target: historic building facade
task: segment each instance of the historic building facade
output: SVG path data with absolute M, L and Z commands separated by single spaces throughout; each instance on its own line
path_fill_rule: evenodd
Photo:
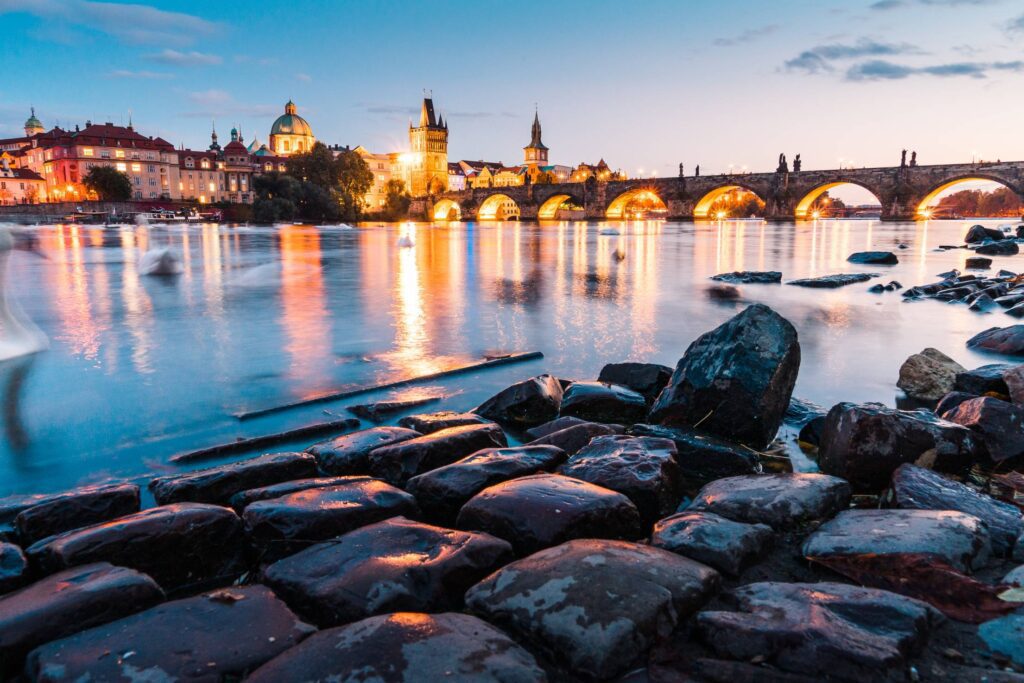
M 290 99 L 285 106 L 285 113 L 276 119 L 271 128 L 269 140 L 269 147 L 272 153 L 285 157 L 310 151 L 315 143 L 316 139 L 308 122 L 302 117 L 298 115 L 296 105 Z
M 410 195 L 416 197 L 448 191 L 448 128 L 442 117 L 435 116 L 434 106 L 431 98 L 423 98 L 419 123 L 415 128 L 411 123 L 409 128 L 410 152 L 400 156 L 403 177 Z

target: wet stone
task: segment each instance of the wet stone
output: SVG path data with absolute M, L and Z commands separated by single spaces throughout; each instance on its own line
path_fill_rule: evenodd
M 812 278 L 799 279 L 790 281 L 786 284 L 797 286 L 812 288 L 836 288 L 867 281 L 874 277 L 878 277 L 878 274 L 858 273 L 851 274 L 837 274 Z
M 322 477 L 318 478 L 300 479 L 248 490 L 240 492 L 232 496 L 230 503 L 232 508 L 241 514 L 245 507 L 254 502 L 276 498 L 300 491 L 342 485 L 351 480 L 347 477 Z
M 588 444 L 592 439 L 602 436 L 621 434 L 625 429 L 620 425 L 611 425 L 588 422 L 583 422 L 549 434 L 536 439 L 528 443 L 528 445 L 535 446 L 545 445 L 558 447 L 569 455 L 573 455 Z
M 1024 408 L 995 398 L 987 397 L 979 397 L 964 401 L 943 415 L 945 419 L 969 428 L 984 445 L 991 460 L 998 463 L 1024 456 Z
M 770 526 L 762 524 L 746 524 L 732 521 L 710 512 L 683 512 L 658 521 L 655 525 L 651 539 L 651 545 L 685 556 L 731 575 L 737 575 L 745 568 L 765 554 L 774 535 Z
M 816 416 L 803 425 L 798 434 L 798 440 L 816 447 L 820 446 L 826 420 L 825 416 Z
M 1019 535 L 1024 532 L 1024 520 L 1018 507 L 978 492 L 962 483 L 954 481 L 930 470 L 905 463 L 894 472 L 888 502 L 894 507 L 904 509 L 953 510 L 973 515 L 984 521 L 989 533 L 993 550 L 997 555 L 1006 556 L 1010 554 Z
M 622 363 L 606 364 L 601 370 L 598 377 L 599 382 L 609 383 L 624 386 L 642 395 L 649 404 L 654 401 L 670 380 L 672 373 L 672 369 L 663 365 L 648 363 L 626 362 Z
M 0 525 L 13 525 L 14 520 L 19 513 L 31 507 L 50 501 L 54 500 L 66 494 L 34 494 L 24 495 L 20 494 L 0 498 Z
M 369 473 L 368 454 L 376 448 L 392 445 L 421 436 L 421 432 L 401 427 L 389 427 L 383 426 L 358 431 L 315 444 L 305 450 L 317 459 L 320 470 L 329 475 L 352 475 Z
M 527 642 L 573 675 L 603 680 L 629 671 L 633 664 L 643 660 L 652 646 L 668 637 L 676 625 L 702 606 L 718 588 L 719 576 L 712 569 L 674 553 L 644 545 L 618 541 L 576 540 L 542 551 L 506 566 L 469 590 L 465 598 L 469 608 L 512 635 Z
M 999 255 L 1015 255 L 1019 253 L 1019 247 L 1016 242 L 1009 240 L 1005 240 L 979 246 L 975 249 L 975 253 L 986 256 Z
M 456 462 L 419 475 L 409 480 L 406 489 L 415 496 L 426 518 L 448 525 L 454 524 L 461 507 L 480 491 L 495 484 L 515 478 L 552 470 L 566 460 L 566 453 L 555 446 L 521 446 L 501 449 L 483 449 Z
M 73 566 L 103 561 L 135 569 L 151 576 L 165 589 L 169 590 L 233 577 L 242 571 L 244 537 L 241 521 L 232 510 L 218 506 L 195 503 L 180 503 L 149 509 L 101 524 L 59 534 L 32 545 L 26 551 L 31 561 L 47 573 Z
M 273 499 L 254 502 L 247 506 L 243 514 L 246 529 L 255 545 L 262 550 L 266 558 L 271 560 L 296 552 L 317 542 L 336 537 L 360 527 L 392 517 L 404 515 L 414 516 L 419 512 L 415 500 L 411 495 L 384 482 L 366 477 L 348 477 L 345 484 L 321 488 L 303 490 Z
M 782 273 L 778 271 L 734 271 L 736 272 L 725 273 L 714 275 L 710 279 L 717 281 L 727 282 L 735 284 L 749 284 L 754 283 L 761 284 L 780 283 L 782 278 Z
M 546 374 L 523 381 L 508 387 L 486 401 L 472 412 L 510 427 L 524 429 L 540 425 L 557 417 L 563 394 L 563 387 L 556 378 Z
M 897 384 L 909 397 L 926 401 L 936 401 L 953 390 L 958 373 L 963 372 L 965 368 L 935 348 L 926 348 L 919 353 L 909 356 L 899 370 L 899 378 Z
M 864 252 L 857 252 L 850 255 L 847 259 L 848 262 L 860 264 L 873 264 L 894 265 L 899 263 L 898 257 L 893 252 L 883 251 L 868 251 Z
M 331 541 L 318 544 L 273 564 L 264 571 L 263 580 L 299 614 L 321 627 L 335 626 L 378 614 L 400 611 L 436 612 L 462 609 L 464 592 L 472 585 L 514 559 L 511 544 L 487 534 L 452 530 L 415 522 L 399 517 L 360 528 Z
M 670 513 L 676 508 L 683 493 L 683 477 L 675 459 L 676 449 L 673 441 L 654 437 L 637 437 L 621 435 L 610 435 L 595 438 L 559 468 L 559 473 L 585 481 L 620 493 L 628 497 L 635 505 L 645 526 Z
M 162 601 L 165 595 L 151 578 L 134 570 L 103 563 L 94 563 L 66 570 L 49 576 L 18 591 L 0 598 L 0 676 L 12 673 L 11 667 L 33 648 L 56 639 L 71 635 L 76 632 L 113 621 L 150 607 Z
M 550 474 L 537 474 L 508 481 L 486 488 L 470 500 L 460 511 L 457 521 L 458 528 L 485 532 L 509 541 L 520 556 L 573 539 L 584 538 L 636 539 L 642 535 L 639 513 L 629 498 L 617 492 L 570 477 Z
M 932 629 L 943 620 L 936 610 L 923 602 L 886 591 L 834 583 L 791 583 L 763 582 L 740 586 L 725 597 L 729 610 L 704 611 L 697 615 L 697 631 L 700 637 L 718 656 L 744 661 L 757 657 L 786 671 L 845 681 L 887 680 L 890 673 L 902 680 L 908 657 L 923 650 Z
M 944 472 L 963 473 L 984 457 L 984 448 L 974 434 L 965 427 L 939 418 L 929 411 L 902 411 L 871 403 L 865 404 L 839 403 L 828 412 L 819 452 L 820 471 L 847 479 L 855 492 L 879 492 L 887 486 L 893 472 L 901 464 L 911 462 Z
M 1015 366 L 1002 363 L 983 365 L 971 370 L 964 370 L 957 373 L 954 390 L 981 396 L 990 392 L 1006 396 L 1010 393 L 1004 375 Z
M 0 596 L 22 586 L 28 580 L 29 570 L 27 558 L 20 547 L 12 543 L 0 542 Z
M 1020 364 L 1008 369 L 1004 372 L 1003 377 L 1007 387 L 1011 401 L 1017 405 L 1024 405 L 1024 364 Z
M 150 482 L 149 487 L 159 505 L 181 502 L 194 502 L 227 505 L 233 495 L 241 491 L 289 480 L 316 476 L 317 463 L 313 456 L 303 453 L 274 453 L 220 466 L 174 476 L 157 478 Z
M 28 545 L 52 535 L 106 521 L 136 512 L 140 506 L 139 487 L 133 484 L 118 484 L 106 486 L 86 487 L 59 496 L 21 511 L 15 519 L 15 527 L 22 542 Z
M 1024 613 L 1017 612 L 982 624 L 978 628 L 978 634 L 981 639 L 990 650 L 1008 659 L 1018 666 L 1024 666 Z
M 486 424 L 491 422 L 483 417 L 474 413 L 462 413 L 450 411 L 443 411 L 432 413 L 412 415 L 401 418 L 398 422 L 398 426 L 414 430 L 420 434 L 428 434 L 447 428 L 477 424 Z
M 749 524 L 764 523 L 777 530 L 788 530 L 801 523 L 829 518 L 848 507 L 851 497 L 850 485 L 846 481 L 828 475 L 809 473 L 777 473 L 779 474 L 735 476 L 712 481 L 700 490 L 686 512 L 699 511 L 711 512 L 731 520 Z
M 885 510 L 859 509 L 845 511 L 824 524 L 807 539 L 803 547 L 805 557 L 830 559 L 861 556 L 869 554 L 883 556 L 921 554 L 935 556 L 962 571 L 971 571 L 985 565 L 989 558 L 991 550 L 990 538 L 985 524 L 975 516 L 957 511 L 950 511 L 889 509 Z
M 398 486 L 403 486 L 412 477 L 454 462 L 481 449 L 507 446 L 506 437 L 498 425 L 492 423 L 449 428 L 373 450 L 368 456 L 371 474 Z
M 349 406 L 345 409 L 357 416 L 375 422 L 380 422 L 397 413 L 405 412 L 413 409 L 442 401 L 442 396 L 432 396 L 423 398 L 400 401 L 384 401 L 367 404 L 360 404 Z
M 944 418 L 945 414 L 955 408 L 962 403 L 978 396 L 969 393 L 953 391 L 943 396 L 936 405 L 934 413 L 940 417 Z
M 315 629 L 302 622 L 266 586 L 252 585 L 222 589 L 210 593 L 162 604 L 145 611 L 39 647 L 30 653 L 26 667 L 35 680 L 51 682 L 94 681 L 213 681 L 238 680 L 264 663 L 300 642 Z
M 978 334 L 968 340 L 967 346 L 981 351 L 1010 355 L 1024 355 L 1024 325 L 1014 325 L 1005 328 L 993 327 Z
M 657 425 L 637 424 L 632 428 L 631 433 L 637 436 L 658 437 L 672 440 L 677 448 L 676 461 L 685 479 L 691 482 L 702 483 L 729 476 L 761 473 L 761 467 L 758 457 L 753 451 L 738 444 L 690 429 L 665 427 Z
M 640 394 L 623 386 L 598 382 L 575 382 L 564 392 L 559 415 L 577 417 L 591 422 L 629 425 L 643 420 L 647 412 L 647 400 Z
M 531 655 L 502 632 L 476 617 L 454 613 L 436 614 L 399 613 L 373 617 L 348 625 L 319 632 L 260 668 L 247 679 L 247 683 L 279 683 L 287 681 L 373 681 L 383 683 L 413 683 L 448 680 L 487 683 L 543 683 L 548 680 Z
M 553 433 L 577 425 L 590 423 L 586 420 L 576 417 L 564 416 L 525 431 L 525 435 L 532 439 L 538 439 L 549 435 Z
M 992 263 L 992 258 L 977 257 L 968 257 L 965 262 L 965 267 L 969 269 L 987 269 L 991 267 Z
M 1002 240 L 1005 236 L 1001 230 L 991 228 L 987 228 L 979 224 L 971 226 L 968 230 L 963 240 L 968 244 L 982 243 L 986 241 L 997 241 Z
M 678 364 L 669 384 L 652 406 L 648 422 L 673 427 L 690 427 L 699 424 L 702 431 L 759 448 L 771 442 L 777 432 L 790 401 L 800 362 L 800 348 L 794 326 L 765 305 L 754 304 L 715 329 L 703 335 L 691 344 Z

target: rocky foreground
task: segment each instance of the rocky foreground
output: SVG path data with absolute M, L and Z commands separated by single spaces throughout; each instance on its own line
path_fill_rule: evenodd
M 765 306 L 754 305 L 691 344 L 675 369 L 638 363 L 607 365 L 595 381 L 567 381 L 543 374 L 508 387 L 469 413 L 429 413 L 338 436 L 299 453 L 277 453 L 148 482 L 156 506 L 141 511 L 139 486 L 120 484 L 0 500 L 0 677 L 33 681 L 546 681 L 1024 681 L 1024 590 L 1024 521 L 1017 496 L 1024 494 L 1024 366 L 998 364 L 967 371 L 933 348 L 911 357 L 900 371 L 900 388 L 935 409 L 904 411 L 842 402 L 826 412 L 791 397 L 801 362 L 794 326 Z M 784 454 L 798 432 L 801 447 L 817 458 L 822 473 L 793 473 Z

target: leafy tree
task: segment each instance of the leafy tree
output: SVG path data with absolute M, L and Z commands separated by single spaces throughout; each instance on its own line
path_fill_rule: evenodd
M 385 187 L 386 192 L 385 205 L 383 213 L 385 218 L 392 220 L 397 220 L 406 216 L 411 202 L 410 196 L 406 190 L 404 181 L 397 179 L 390 179 Z
M 288 175 L 300 182 L 304 186 L 291 198 L 296 202 L 299 217 L 309 220 L 358 220 L 362 213 L 362 199 L 373 184 L 373 174 L 359 154 L 350 150 L 343 150 L 337 154 L 319 141 L 308 153 L 293 155 L 288 161 Z M 336 209 L 329 207 L 330 200 L 334 202 Z
M 112 166 L 104 166 L 100 165 L 91 167 L 83 178 L 83 184 L 103 201 L 125 201 L 130 199 L 132 195 L 132 186 L 129 176 Z
M 557 182 L 556 176 L 552 172 L 548 171 L 541 171 L 537 176 L 533 184 L 553 184 Z

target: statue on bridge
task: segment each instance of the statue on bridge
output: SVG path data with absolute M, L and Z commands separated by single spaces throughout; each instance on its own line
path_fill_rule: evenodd
M 917 165 L 917 155 L 916 151 L 913 151 L 911 156 L 910 165 L 912 167 L 916 167 Z
M 784 153 L 780 153 L 779 156 L 777 171 L 775 172 L 789 172 L 788 163 Z
M 695 177 L 699 177 L 700 175 L 700 166 L 698 163 L 695 168 Z
M 908 150 L 904 149 L 902 150 L 900 168 L 905 168 L 907 165 L 907 151 Z
M 680 161 L 678 169 L 678 174 L 680 178 L 684 177 L 684 165 Z
M 801 155 L 799 153 L 794 157 L 793 170 L 795 172 L 800 172 L 802 165 Z

